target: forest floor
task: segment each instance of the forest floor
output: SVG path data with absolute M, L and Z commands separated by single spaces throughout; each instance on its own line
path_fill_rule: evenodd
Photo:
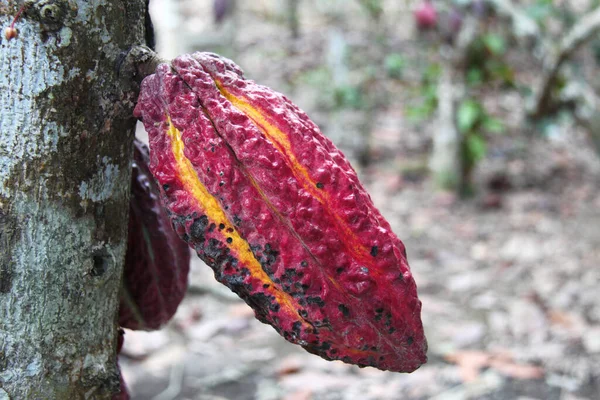
M 402 110 L 407 98 L 399 97 L 377 113 L 369 136 L 371 163 L 358 171 L 373 200 L 407 248 L 409 260 L 423 305 L 422 316 L 429 345 L 428 362 L 412 374 L 398 374 L 325 361 L 285 341 L 270 327 L 255 320 L 251 309 L 212 278 L 212 271 L 197 258 L 193 260 L 189 293 L 171 323 L 163 330 L 149 333 L 127 331 L 120 362 L 133 399 L 264 400 L 316 400 L 481 399 L 598 400 L 600 385 L 600 158 L 594 153 L 585 132 L 566 125 L 550 140 L 515 130 L 491 143 L 489 154 L 476 171 L 477 194 L 465 201 L 450 193 L 438 191 L 426 173 L 426 162 L 435 121 L 410 124 Z M 248 32 L 256 31 L 257 17 L 236 32 L 238 47 L 254 51 L 238 51 L 235 58 L 251 78 L 286 92 L 290 81 L 285 72 L 297 69 L 298 63 L 309 63 L 301 49 L 307 48 L 319 33 L 307 28 L 298 44 L 299 57 L 274 56 L 275 50 L 269 45 L 284 28 L 273 24 L 262 30 L 260 42 Z M 317 88 L 302 89 L 300 85 L 287 94 L 320 123 L 331 118 L 314 100 Z M 505 93 L 496 99 L 500 115 L 508 120 L 523 106 L 521 98 Z M 276 62 L 263 66 L 258 59 L 272 54 Z M 354 148 L 343 148 L 351 156 Z
M 427 180 L 415 183 L 397 182 L 394 175 L 386 178 L 375 166 L 372 171 L 379 179 L 365 182 L 374 200 L 405 244 L 423 305 L 422 315 L 429 344 L 428 363 L 410 375 L 383 372 L 370 368 L 361 369 L 338 362 L 327 362 L 286 342 L 270 327 L 254 320 L 252 310 L 213 279 L 211 270 L 196 258 L 192 267 L 191 290 L 172 323 L 158 333 L 127 332 L 121 364 L 134 399 L 326 400 L 467 399 L 486 399 L 595 400 L 600 392 L 600 267 L 600 191 L 597 186 L 569 176 L 570 167 L 564 167 L 566 176 L 557 179 L 555 190 L 544 187 L 515 188 L 501 195 L 501 206 L 491 209 L 477 200 L 462 203 L 449 194 L 436 193 Z

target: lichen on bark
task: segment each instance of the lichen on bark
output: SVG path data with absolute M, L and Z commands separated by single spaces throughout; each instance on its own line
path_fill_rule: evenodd
M 119 74 L 118 62 L 129 48 L 144 41 L 146 0 L 42 0 L 27 2 L 28 8 L 16 25 L 20 37 L 0 44 L 0 397 L 38 399 L 110 398 L 119 388 L 119 377 L 116 365 L 116 316 L 123 261 L 126 248 L 130 163 L 135 121 L 131 115 L 138 88 Z M 0 26 L 8 26 L 19 5 L 0 7 Z

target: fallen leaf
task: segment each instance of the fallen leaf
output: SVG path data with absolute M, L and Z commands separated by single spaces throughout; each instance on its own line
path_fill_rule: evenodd
M 255 313 L 253 309 L 246 304 L 244 303 L 240 303 L 238 304 L 232 305 L 229 307 L 228 314 L 231 316 L 241 318 L 253 318 Z
M 276 371 L 278 376 L 283 376 L 296 373 L 302 370 L 304 363 L 302 359 L 297 356 L 293 355 L 284 358 L 277 366 Z
M 457 365 L 460 370 L 461 376 L 464 382 L 471 382 L 477 379 L 482 369 L 487 368 L 491 368 L 504 375 L 517 379 L 538 379 L 544 376 L 544 370 L 542 367 L 525 364 L 518 364 L 508 352 L 498 352 L 492 353 L 483 351 L 471 350 L 465 351 L 458 351 L 445 356 L 446 360 Z
M 567 313 L 556 310 L 548 310 L 548 317 L 551 323 L 555 325 L 560 325 L 566 328 L 570 328 L 574 326 L 573 318 Z
M 530 365 L 522 364 L 517 364 L 514 362 L 508 362 L 501 360 L 496 360 L 492 359 L 489 364 L 490 368 L 492 368 L 504 375 L 517 379 L 527 380 L 528 379 L 539 379 L 543 377 L 544 371 L 542 367 Z
M 197 306 L 193 306 L 185 308 L 181 306 L 174 318 L 174 324 L 180 331 L 184 331 L 190 327 L 197 323 L 202 319 L 203 315 L 203 311 L 201 307 Z
M 461 376 L 464 382 L 470 382 L 476 380 L 479 375 L 480 369 L 488 365 L 490 357 L 490 354 L 482 351 L 459 351 L 448 355 L 444 358 L 450 362 L 458 365 L 461 373 Z
M 299 390 L 284 397 L 283 400 L 311 400 L 312 398 L 312 392 L 309 390 Z

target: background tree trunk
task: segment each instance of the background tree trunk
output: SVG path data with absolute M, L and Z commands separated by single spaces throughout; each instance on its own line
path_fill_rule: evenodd
M 118 390 L 119 380 L 116 365 L 116 312 L 126 244 L 131 151 L 134 125 L 132 114 L 137 88 L 125 77 L 119 75 L 119 59 L 129 48 L 144 41 L 146 0 L 27 0 L 28 9 L 16 25 L 20 36 L 11 42 L 1 38 L 0 54 L 0 399 L 108 399 Z M 4 1 L 0 8 L 0 21 L 3 29 L 8 26 L 20 3 Z
M 457 189 L 461 182 L 461 157 L 460 153 L 462 136 L 456 126 L 456 103 L 458 98 L 463 95 L 464 90 L 464 86 L 462 81 L 455 83 L 456 75 L 461 76 L 460 72 L 456 72 L 452 63 L 449 62 L 444 65 L 438 86 L 438 102 L 437 121 L 435 133 L 433 137 L 433 146 L 429 161 L 429 166 L 435 182 L 440 188 L 451 190 Z

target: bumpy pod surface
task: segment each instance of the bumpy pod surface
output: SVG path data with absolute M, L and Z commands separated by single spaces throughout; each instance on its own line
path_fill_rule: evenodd
M 284 96 L 243 77 L 242 71 L 231 61 L 208 52 L 178 57 L 169 65 L 163 64 L 143 82 L 135 114 L 143 120 L 150 137 L 151 171 L 160 184 L 176 230 L 214 271 L 215 277 L 239 295 L 253 308 L 258 319 L 273 326 L 284 338 L 324 358 L 387 370 L 407 372 L 413 371 L 426 361 L 426 343 L 420 318 L 421 305 L 407 261 L 404 246 L 392 232 L 388 223 L 377 210 L 345 157 L 304 113 Z
M 148 149 L 144 144 L 136 140 L 134 146 L 134 159 L 132 165 L 132 176 L 128 241 L 119 313 L 119 325 L 126 328 L 140 330 L 149 330 L 158 329 L 172 317 L 186 293 L 190 259 L 190 252 L 186 243 L 180 239 L 173 229 L 167 210 L 162 206 L 160 191 L 148 168 L 149 160 Z

